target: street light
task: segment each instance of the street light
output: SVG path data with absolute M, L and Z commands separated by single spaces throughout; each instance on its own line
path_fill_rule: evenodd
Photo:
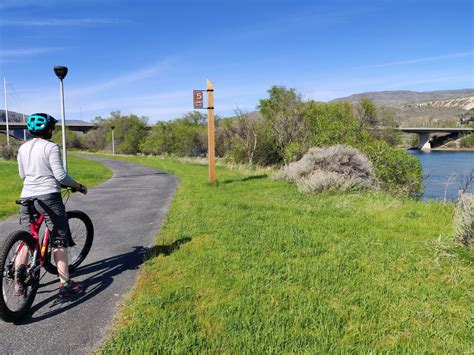
M 4 93 L 5 111 L 6 129 L 6 134 L 7 144 L 8 148 L 10 146 L 9 135 L 9 120 L 8 113 L 7 94 L 7 88 L 6 79 L 4 75 Z
M 112 132 L 112 152 L 114 156 L 115 154 L 115 147 L 114 132 L 114 128 L 115 128 L 112 124 L 111 128 Z
M 63 165 L 66 172 L 67 172 L 67 164 L 66 141 L 66 133 L 65 118 L 64 95 L 63 80 L 66 76 L 68 72 L 68 68 L 64 66 L 55 66 L 54 71 L 56 75 L 60 80 L 60 90 L 61 102 L 62 124 L 62 138 L 63 160 Z

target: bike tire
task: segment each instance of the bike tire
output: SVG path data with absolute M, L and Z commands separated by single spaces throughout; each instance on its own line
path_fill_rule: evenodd
M 92 246 L 94 235 L 94 230 L 92 221 L 90 219 L 84 212 L 75 210 L 71 211 L 67 211 L 67 216 L 71 239 L 76 244 L 67 248 L 68 252 L 69 271 L 72 272 L 82 263 L 87 256 Z M 54 263 L 54 259 L 51 252 L 45 261 L 44 268 L 50 273 L 56 275 L 58 274 L 57 268 Z
M 35 239 L 26 231 L 19 230 L 10 234 L 6 239 L 0 249 L 0 318 L 8 322 L 13 322 L 18 320 L 23 317 L 30 308 L 33 302 L 37 292 L 39 284 L 39 276 L 40 268 L 36 271 L 34 276 L 28 282 L 26 289 L 26 296 L 18 296 L 14 295 L 14 276 L 17 272 L 11 259 L 15 256 L 15 251 L 22 241 L 28 248 L 28 259 L 30 262 L 33 257 L 36 244 Z M 12 307 L 15 303 L 18 307 Z

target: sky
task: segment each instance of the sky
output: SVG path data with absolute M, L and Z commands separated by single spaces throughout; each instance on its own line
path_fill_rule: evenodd
M 46 112 L 60 119 L 59 81 L 54 74 L 53 66 L 66 65 L 70 70 L 64 82 L 66 118 L 89 121 L 98 116 L 107 117 L 113 111 L 147 116 L 150 123 L 178 118 L 193 110 L 192 90 L 206 88 L 206 79 L 211 79 L 215 87 L 215 111 L 222 116 L 231 116 L 236 108 L 246 112 L 254 111 L 272 85 L 281 85 L 295 89 L 306 99 L 325 101 L 366 91 L 401 90 L 427 91 L 474 88 L 474 5 L 472 0 L 396 0 L 359 1 L 337 0 L 304 1 L 292 0 L 202 0 L 198 1 L 92 0 L 0 0 L 0 75 L 7 80 L 8 110 L 27 113 Z

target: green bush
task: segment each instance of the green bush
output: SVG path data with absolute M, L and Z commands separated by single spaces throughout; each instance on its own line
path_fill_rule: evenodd
M 66 145 L 68 149 L 79 149 L 83 148 L 81 141 L 78 134 L 66 127 Z M 60 127 L 58 128 L 60 129 L 56 129 L 54 134 L 51 140 L 60 146 L 62 146 L 62 131 Z
M 306 114 L 311 132 L 311 139 L 314 146 L 324 147 L 339 144 L 354 147 L 369 157 L 373 164 L 375 175 L 382 189 L 395 193 L 416 197 L 420 196 L 422 189 L 422 172 L 419 160 L 400 149 L 393 147 L 387 142 L 379 138 L 376 131 L 366 130 L 361 126 L 360 120 L 355 117 L 353 107 L 350 103 L 343 102 L 325 103 L 310 102 L 310 108 Z
M 410 155 L 404 151 L 390 146 L 384 142 L 373 142 L 360 148 L 370 158 L 374 165 L 376 177 L 384 190 L 409 196 L 418 198 L 421 194 L 422 190 L 422 169 L 421 164 L 418 159 Z
M 291 162 L 293 162 L 299 160 L 304 155 L 305 151 L 304 147 L 302 142 L 290 142 L 284 149 L 284 161 Z
M 465 148 L 473 148 L 474 146 L 474 134 L 471 133 L 465 137 L 463 137 L 460 141 L 460 147 Z
M 207 127 L 201 122 L 194 122 L 185 117 L 169 122 L 158 122 L 152 129 L 150 133 L 142 143 L 140 147 L 143 153 L 148 154 L 171 154 L 179 156 L 187 156 L 189 157 L 205 155 L 207 151 Z
M 108 118 L 96 117 L 94 121 L 97 128 L 80 137 L 79 142 L 83 147 L 94 151 L 99 150 L 112 150 L 112 125 L 114 128 L 115 149 L 118 153 L 129 154 L 136 154 L 140 152 L 140 147 L 147 135 L 147 118 L 143 116 L 142 117 L 132 114 L 124 116 L 118 111 L 113 111 Z

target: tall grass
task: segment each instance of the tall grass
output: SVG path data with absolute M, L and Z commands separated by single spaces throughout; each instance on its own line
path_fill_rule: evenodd
M 14 202 L 19 198 L 22 186 L 22 182 L 18 174 L 18 166 L 16 160 L 10 161 L 0 160 L 0 220 L 4 219 L 9 216 L 18 212 L 18 207 Z M 88 186 L 93 186 L 110 178 L 112 174 L 111 170 L 96 162 L 72 156 L 69 156 L 68 162 L 70 175 L 82 183 Z
M 311 353 L 372 352 L 473 352 L 472 307 L 473 302 L 472 253 L 453 244 L 453 204 L 425 203 L 395 198 L 379 192 L 334 192 L 305 195 L 298 192 L 296 186 L 283 181 L 273 181 L 257 173 L 252 175 L 217 167 L 217 185 L 207 184 L 207 166 L 180 163 L 170 159 L 135 157 L 127 160 L 167 170 L 179 177 L 181 183 L 171 208 L 157 238 L 157 243 L 145 265 L 110 338 L 101 348 L 102 353 L 178 353 L 197 352 L 210 353 L 307 352 Z

